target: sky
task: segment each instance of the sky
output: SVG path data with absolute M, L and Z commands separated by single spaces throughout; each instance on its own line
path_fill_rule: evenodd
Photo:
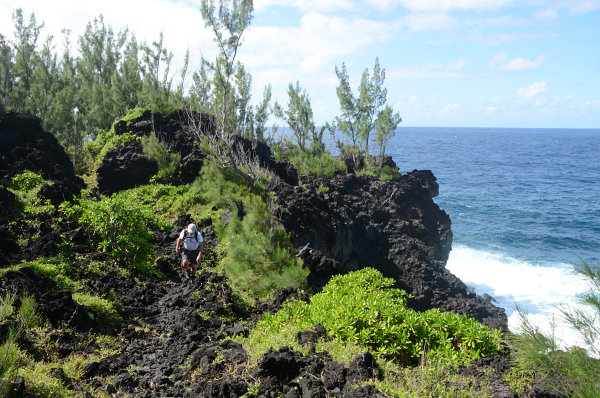
M 364 69 L 372 70 L 376 57 L 386 72 L 385 86 L 388 90 L 387 102 L 403 117 L 402 126 L 575 128 L 600 128 L 600 0 L 255 0 L 252 24 L 244 35 L 238 58 L 253 77 L 253 101 L 259 103 L 266 84 L 272 84 L 274 98 L 282 105 L 287 105 L 287 85 L 297 81 L 309 92 L 316 123 L 331 122 L 339 112 L 335 67 L 345 64 L 355 93 Z M 102 14 L 104 21 L 116 31 L 126 28 L 140 41 L 153 42 L 163 33 L 167 47 L 174 53 L 173 74 L 181 67 L 186 49 L 190 50 L 192 67 L 199 65 L 201 56 L 214 60 L 216 50 L 211 33 L 204 26 L 199 9 L 201 0 L 110 0 L 96 1 L 66 0 L 0 0 L 0 33 L 10 38 L 13 33 L 12 13 L 17 8 L 22 8 L 27 19 L 32 11 L 39 22 L 44 21 L 44 33 L 53 35 L 58 48 L 62 42 L 62 28 L 72 30 L 72 42 L 83 32 L 87 23 Z

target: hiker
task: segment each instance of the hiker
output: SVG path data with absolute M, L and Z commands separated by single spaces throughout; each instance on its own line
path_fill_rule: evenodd
M 196 225 L 192 223 L 188 225 L 187 229 L 182 230 L 176 242 L 176 253 L 180 253 L 181 245 L 183 245 L 182 252 L 182 265 L 186 274 L 188 271 L 192 279 L 195 275 L 197 266 L 200 262 L 204 245 L 204 242 L 201 234 L 197 229 Z

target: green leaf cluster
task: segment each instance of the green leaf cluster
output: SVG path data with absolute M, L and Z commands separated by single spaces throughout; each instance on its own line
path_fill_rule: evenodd
M 449 313 L 443 313 L 435 309 L 424 312 L 418 312 L 406 307 L 407 295 L 404 291 L 392 288 L 393 280 L 382 276 L 380 272 L 372 268 L 365 268 L 345 275 L 334 276 L 324 288 L 322 292 L 311 297 L 310 303 L 294 300 L 286 302 L 281 310 L 275 315 L 266 314 L 257 326 L 257 333 L 272 334 L 286 324 L 297 324 L 306 330 L 318 323 L 324 326 L 327 332 L 327 338 L 340 342 L 355 342 L 384 358 L 389 358 L 404 364 L 416 365 L 424 354 L 450 364 L 455 365 L 468 363 L 473 360 L 501 350 L 501 336 L 499 330 L 493 330 L 465 316 Z
M 152 208 L 146 205 L 128 201 L 126 195 L 117 193 L 110 197 L 102 197 L 97 200 L 91 197 L 89 191 L 82 191 L 81 197 L 75 200 L 73 204 L 65 202 L 60 207 L 61 212 L 78 224 L 86 228 L 93 236 L 98 249 L 108 253 L 114 261 L 131 269 L 136 269 L 143 272 L 151 271 L 152 258 L 154 250 L 153 240 L 154 234 L 151 229 L 164 229 L 169 228 L 162 219 L 154 214 Z
M 26 170 L 21 173 L 14 176 L 10 181 L 7 187 L 17 190 L 27 191 L 32 190 L 40 186 L 45 180 L 40 175 L 29 170 Z

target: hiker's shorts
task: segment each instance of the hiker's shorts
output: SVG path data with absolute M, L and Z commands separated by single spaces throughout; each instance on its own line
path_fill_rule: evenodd
M 182 258 L 183 260 L 187 260 L 191 263 L 193 264 L 197 264 L 197 258 L 199 254 L 199 250 L 188 250 L 184 248 L 182 250 Z

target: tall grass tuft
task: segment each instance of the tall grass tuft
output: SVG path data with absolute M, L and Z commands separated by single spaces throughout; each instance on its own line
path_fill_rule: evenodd
M 578 332 L 582 339 L 585 347 L 572 347 L 566 350 L 561 348 L 554 333 L 554 322 L 550 332 L 545 332 L 529 320 L 521 308 L 517 307 L 521 320 L 521 332 L 513 337 L 513 344 L 517 355 L 517 368 L 531 370 L 543 377 L 548 387 L 562 394 L 577 398 L 600 397 L 600 263 L 594 264 L 585 264 L 575 265 L 574 270 L 588 280 L 592 289 L 582 295 L 580 301 L 586 308 L 571 308 L 563 305 L 560 309 L 564 318 L 571 327 Z

